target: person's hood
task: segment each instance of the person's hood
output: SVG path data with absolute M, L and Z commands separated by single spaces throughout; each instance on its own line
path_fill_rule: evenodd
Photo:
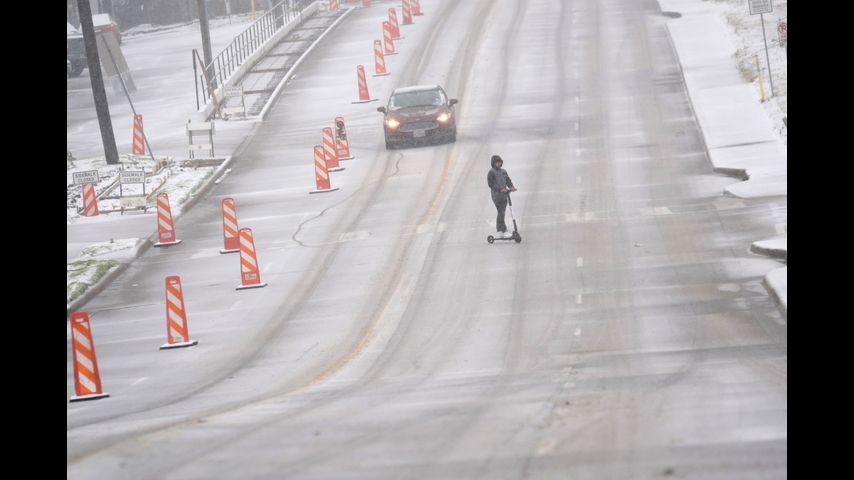
M 496 166 L 496 162 L 501 161 L 503 165 L 503 159 L 501 159 L 501 157 L 497 155 L 493 155 L 490 161 L 492 169 L 493 168 L 500 168 Z

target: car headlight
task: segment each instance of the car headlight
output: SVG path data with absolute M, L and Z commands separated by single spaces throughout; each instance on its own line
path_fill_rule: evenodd
M 437 121 L 444 123 L 448 121 L 450 118 L 450 114 L 446 112 L 441 114 L 437 117 Z
M 393 118 L 389 118 L 386 122 L 386 123 L 390 128 L 395 129 L 400 125 L 399 121 Z

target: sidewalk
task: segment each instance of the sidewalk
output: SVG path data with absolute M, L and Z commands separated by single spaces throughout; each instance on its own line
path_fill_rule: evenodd
M 716 172 L 732 175 L 744 179 L 725 188 L 725 194 L 741 198 L 787 196 L 787 147 L 783 139 L 775 132 L 775 127 L 752 85 L 741 76 L 736 58 L 736 51 L 724 12 L 727 6 L 698 0 L 659 0 L 662 12 L 678 12 L 682 17 L 667 20 L 667 26 L 681 65 L 690 100 L 704 137 L 708 155 Z M 787 268 L 773 270 L 764 280 L 781 305 L 785 317 L 787 309 Z M 762 248 L 769 243 L 760 241 L 753 251 L 761 253 L 772 252 L 775 258 L 786 258 L 786 234 L 770 240 L 774 249 Z

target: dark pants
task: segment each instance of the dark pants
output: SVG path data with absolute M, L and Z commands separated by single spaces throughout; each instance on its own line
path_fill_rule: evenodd
M 500 232 L 507 232 L 507 227 L 505 223 L 505 213 L 508 202 L 507 195 L 503 193 L 493 194 L 492 198 L 497 210 L 496 230 Z

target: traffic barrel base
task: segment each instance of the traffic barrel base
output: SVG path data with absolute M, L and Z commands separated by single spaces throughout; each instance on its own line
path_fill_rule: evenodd
M 331 192 L 334 191 L 339 190 L 339 187 L 334 187 L 334 188 L 318 190 L 317 189 L 315 190 L 309 191 L 310 194 L 321 193 Z
M 80 396 L 73 396 L 69 398 L 69 402 L 78 402 L 83 401 L 94 400 L 108 397 L 111 396 L 107 393 L 103 393 L 99 394 L 92 394 Z
M 160 350 L 179 348 L 183 348 L 193 346 L 198 344 L 198 340 L 192 340 L 194 341 L 176 343 L 172 344 L 167 343 L 159 347 Z
M 178 244 L 182 242 L 183 241 L 179 239 L 171 242 L 157 242 L 152 245 L 155 247 L 157 247 L 174 245 Z

